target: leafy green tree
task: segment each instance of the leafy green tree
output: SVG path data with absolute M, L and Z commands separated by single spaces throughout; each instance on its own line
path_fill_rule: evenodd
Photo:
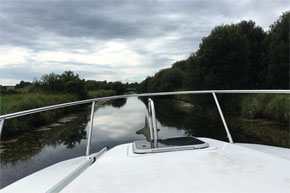
M 197 62 L 201 72 L 203 78 L 201 84 L 202 89 L 222 89 L 245 88 L 244 77 L 247 73 L 247 69 L 245 68 L 247 64 L 249 55 L 248 48 L 248 41 L 246 37 L 241 34 L 236 26 L 232 25 L 226 25 L 224 26 L 219 26 L 212 30 L 211 34 L 207 37 L 203 39 L 199 49 L 197 53 Z
M 255 26 L 254 21 L 243 21 L 237 24 L 218 26 L 211 31 L 210 35 L 204 38 L 203 39 L 197 52 L 187 59 L 187 64 L 189 72 L 187 80 L 191 82 L 186 84 L 192 89 L 251 89 L 261 87 L 264 83 L 266 68 L 264 58 L 265 54 L 264 43 L 266 35 L 261 27 Z
M 245 35 L 248 41 L 249 60 L 244 68 L 247 68 L 247 74 L 244 74 L 244 80 L 245 78 L 248 86 L 244 88 L 254 89 L 261 88 L 267 88 L 268 86 L 266 83 L 267 70 L 266 59 L 266 34 L 261 27 L 257 26 L 255 26 L 255 22 L 251 21 L 243 21 L 237 24 L 237 28 L 238 27 L 241 34 Z
M 183 60 L 175 62 L 172 66 L 172 68 L 176 68 L 184 72 L 186 72 L 186 65 L 187 67 L 186 63 L 187 64 L 186 60 Z
M 159 71 L 149 82 L 148 85 L 148 92 L 159 92 L 174 91 L 182 88 L 183 86 L 183 82 L 185 74 L 184 72 L 177 68 L 170 68 Z
M 66 71 L 59 76 L 60 80 L 64 83 L 71 81 L 76 81 L 80 80 L 79 76 L 77 73 L 75 76 L 74 72 L 70 71 Z
M 112 91 L 113 89 L 116 93 L 118 95 L 124 94 L 126 92 L 126 88 L 125 87 L 120 81 L 117 81 L 113 83 L 111 89 L 112 87 Z
M 43 75 L 39 81 L 37 79 L 34 83 L 35 90 L 39 90 L 39 88 L 42 92 L 51 93 L 67 93 L 76 94 L 80 99 L 86 98 L 87 94 L 87 92 L 85 88 L 85 80 L 81 80 L 78 74 L 75 75 L 72 71 L 66 71 L 60 75 L 53 73 Z
M 40 81 L 36 81 L 35 86 L 36 86 L 40 87 L 43 91 L 48 92 L 58 92 L 62 90 L 63 90 L 63 84 L 61 80 L 60 79 L 60 75 L 58 75 L 53 72 L 52 73 L 46 74 L 41 77 Z
M 88 90 L 96 90 L 101 89 L 99 87 L 99 83 L 97 81 L 93 80 L 86 80 L 85 83 L 85 89 Z
M 84 86 L 84 81 L 82 80 L 70 80 L 64 83 L 64 92 L 67 93 L 75 94 L 81 99 L 85 99 L 87 97 L 87 93 Z
M 274 24 L 270 26 L 270 28 L 267 40 L 268 60 L 268 80 L 271 88 L 276 89 L 289 89 L 289 58 L 290 50 L 289 52 L 290 34 L 289 29 L 290 23 L 289 25 L 290 17 L 290 11 L 283 13 L 283 14 Z
M 201 68 L 197 61 L 197 57 L 195 53 L 193 53 L 186 61 L 186 65 L 187 71 L 186 73 L 184 87 L 189 90 L 201 90 L 201 84 L 203 77 L 202 78 Z
M 139 84 L 137 88 L 138 93 L 144 93 L 148 92 L 148 87 L 149 81 L 153 78 L 149 76 Z

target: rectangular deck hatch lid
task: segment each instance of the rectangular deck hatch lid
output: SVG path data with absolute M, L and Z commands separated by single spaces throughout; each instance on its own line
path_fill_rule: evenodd
M 154 142 L 154 140 L 147 140 L 149 139 L 142 140 L 138 140 L 133 143 L 133 152 L 138 154 L 151 153 L 166 152 L 184 150 L 198 149 L 205 148 L 209 146 L 207 143 L 193 137 L 177 137 L 173 138 L 159 139 Z

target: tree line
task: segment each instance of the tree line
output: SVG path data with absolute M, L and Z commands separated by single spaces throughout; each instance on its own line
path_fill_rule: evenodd
M 185 90 L 231 89 L 289 89 L 289 31 L 290 11 L 282 14 L 276 22 L 270 26 L 269 30 L 265 31 L 253 21 L 242 21 L 235 24 L 221 25 L 214 28 L 208 36 L 203 38 L 198 50 L 190 55 L 187 59 L 175 62 L 171 68 L 163 69 L 151 77 L 149 76 L 138 85 L 138 93 L 153 92 L 159 92 Z
M 36 93 L 59 94 L 75 94 L 80 99 L 84 99 L 88 97 L 88 91 L 105 90 L 111 90 L 115 92 L 115 94 L 119 95 L 124 94 L 127 90 L 131 91 L 137 88 L 138 84 L 137 82 L 133 83 L 123 83 L 119 81 L 111 82 L 107 82 L 106 80 L 102 81 L 90 80 L 81 79 L 78 74 L 76 74 L 72 71 L 66 71 L 61 74 L 57 74 L 53 72 L 48 74 L 43 75 L 39 80 L 34 80 L 31 84 L 31 82 L 20 81 L 20 83 L 15 85 L 14 89 L 10 89 L 6 86 L 0 86 L 0 90 L 1 94 L 16 94 L 20 93 L 19 89 L 29 86 L 31 87 L 29 90 L 30 93 Z

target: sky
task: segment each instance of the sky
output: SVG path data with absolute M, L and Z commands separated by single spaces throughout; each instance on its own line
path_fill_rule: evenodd
M 209 35 L 211 30 L 217 25 L 237 23 L 243 20 L 253 20 L 266 31 L 278 19 L 282 12 L 290 10 L 290 0 L 147 0 L 0 0 L 0 85 L 14 85 L 22 80 L 29 81 L 40 79 L 42 75 L 53 72 L 59 74 L 69 70 L 79 74 L 81 78 L 93 80 L 100 80 L 130 82 L 140 82 L 148 76 L 152 76 L 161 69 L 170 67 L 176 61 L 185 59 L 197 50 L 204 36 Z

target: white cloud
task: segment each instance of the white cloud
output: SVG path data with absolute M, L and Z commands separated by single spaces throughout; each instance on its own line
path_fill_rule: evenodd
M 6 66 L 18 64 L 24 64 L 28 58 L 29 58 L 31 54 L 29 50 L 25 48 L 17 47 L 1 47 L 0 50 L 0 68 Z

